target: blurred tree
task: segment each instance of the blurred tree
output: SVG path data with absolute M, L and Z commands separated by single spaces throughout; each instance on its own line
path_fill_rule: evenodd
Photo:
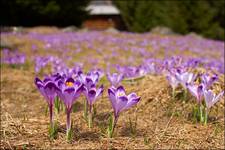
M 86 18 L 88 14 L 85 10 L 85 8 L 89 2 L 90 0 L 75 1 L 55 0 L 1 0 L 1 25 L 20 25 L 24 26 L 41 25 L 56 25 L 61 26 L 70 25 L 74 25 L 78 26 L 81 25 L 82 21 Z
M 172 29 L 176 32 L 183 34 L 190 32 L 195 32 L 204 36 L 213 38 L 218 39 L 224 39 L 224 0 L 211 1 L 211 0 L 200 1 L 190 0 L 179 0 L 175 1 L 167 0 L 144 0 L 140 1 L 134 0 L 125 1 L 115 0 L 114 2 L 121 12 L 122 17 L 127 26 L 128 30 L 136 32 L 143 32 L 150 31 L 153 27 L 158 26 L 166 26 Z

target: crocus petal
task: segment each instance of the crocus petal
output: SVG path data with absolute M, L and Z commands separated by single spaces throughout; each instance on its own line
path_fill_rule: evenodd
M 181 84 L 184 88 L 188 88 L 186 87 L 186 83 L 190 84 L 194 81 L 197 76 L 192 73 L 187 72 L 183 73 L 178 73 L 178 71 L 175 75 L 175 76 L 177 79 Z
M 84 85 L 82 84 L 77 87 L 76 88 L 76 92 L 77 94 L 81 94 L 85 89 L 84 90 Z
M 128 95 L 128 101 L 125 107 L 123 108 L 126 109 L 127 109 L 138 103 L 140 101 L 140 97 L 136 97 L 138 96 L 134 93 L 132 93 Z
M 99 86 L 101 87 L 96 91 L 96 97 L 100 96 L 102 94 L 103 90 L 103 85 Z
M 86 79 L 86 83 L 92 83 L 93 85 L 93 82 L 91 78 L 87 77 L 86 77 L 85 81 Z
M 48 97 L 50 101 L 51 104 L 53 100 L 54 100 L 56 96 L 56 84 L 55 86 L 54 82 L 50 81 L 48 82 L 47 82 L 44 88 L 45 92 Z
M 74 95 L 75 89 L 72 87 L 68 87 L 70 88 L 65 89 L 62 94 L 63 94 L 62 98 L 64 99 L 62 99 L 67 107 L 68 108 L 70 108 L 72 106 L 73 102 L 74 98 L 75 100 Z
M 211 90 L 206 91 L 208 90 L 204 91 L 204 95 L 207 108 L 209 108 L 214 104 L 212 102 L 215 95 L 214 94 Z
M 84 97 L 88 97 L 88 90 L 86 86 L 83 86 L 83 94 L 86 96 Z
M 115 94 L 113 89 L 109 88 L 111 89 L 108 89 L 108 91 L 109 99 L 115 112 L 116 112 L 116 109 L 117 104 L 116 100 L 117 102 Z
M 35 84 L 39 90 L 42 86 L 43 88 L 43 83 L 40 79 L 36 77 L 35 80 Z
M 217 80 L 218 80 L 218 76 L 217 75 L 213 75 L 212 77 L 209 76 L 204 79 L 206 80 L 203 80 L 204 83 L 207 88 L 210 88 L 208 87 L 212 86 L 213 83 Z
M 118 97 L 118 98 L 116 106 L 116 115 L 118 115 L 123 109 L 126 105 L 128 101 L 128 98 L 125 96 L 122 96 Z
M 188 89 L 193 96 L 196 97 L 198 96 L 197 90 L 197 86 L 196 85 L 192 85 L 186 84 Z
M 214 93 L 210 90 L 205 90 L 204 93 L 205 100 L 207 108 L 211 108 L 216 102 L 218 102 L 223 95 L 224 93 L 224 91 L 220 93 L 216 96 L 215 93 Z
M 85 76 L 82 72 L 78 72 L 79 80 L 84 84 L 86 80 L 86 74 Z
M 116 93 L 115 93 L 117 97 L 126 95 L 125 92 L 125 90 L 123 86 L 119 86 L 116 91 Z
M 49 103 L 49 99 L 45 92 L 44 86 L 42 81 L 38 78 L 35 78 L 35 84 L 37 87 L 42 96 L 44 96 L 45 100 Z
M 89 74 L 91 75 L 89 76 L 94 83 L 96 83 L 98 81 L 99 77 L 99 73 L 98 72 L 94 73 L 93 72 Z
M 137 98 L 137 97 L 136 93 L 132 93 L 127 96 L 128 98 L 128 100 Z
M 61 76 L 57 76 L 54 80 L 56 82 L 62 79 L 62 77 Z
M 51 78 L 47 77 L 43 80 L 44 83 L 48 83 L 46 82 L 51 81 Z
M 96 91 L 97 90 L 93 89 L 89 91 L 88 94 L 88 100 L 90 105 L 92 105 L 94 100 L 95 100 L 96 96 Z
M 60 79 L 61 80 L 56 81 L 56 86 L 61 89 L 64 82 Z
M 212 102 L 212 105 L 209 107 L 213 106 L 216 102 L 218 102 L 223 95 L 224 93 L 224 91 L 220 93 L 216 96 L 214 98 Z
M 169 74 L 166 76 L 166 77 L 169 82 L 169 83 L 172 87 L 174 89 L 178 86 L 179 82 L 173 75 Z
M 65 81 L 67 82 L 71 82 L 74 83 L 75 82 L 73 78 L 69 78 Z

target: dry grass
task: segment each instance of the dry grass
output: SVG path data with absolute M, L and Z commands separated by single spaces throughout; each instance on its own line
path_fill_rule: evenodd
M 126 88 L 128 93 L 132 91 L 141 96 L 141 101 L 137 106 L 127 111 L 122 113 L 119 119 L 116 131 L 116 136 L 112 139 L 107 138 L 105 131 L 109 114 L 112 110 L 105 90 L 102 98 L 96 102 L 97 113 L 94 119 L 94 129 L 89 129 L 85 121 L 82 117 L 83 101 L 83 97 L 79 99 L 78 103 L 76 106 L 76 111 L 72 113 L 73 127 L 73 139 L 71 143 L 67 143 L 65 139 L 66 126 L 65 123 L 65 114 L 62 112 L 54 117 L 59 122 L 59 128 L 57 138 L 51 141 L 48 136 L 48 125 L 49 117 L 45 114 L 46 104 L 43 98 L 36 89 L 33 82 L 35 76 L 32 67 L 25 69 L 12 68 L 4 66 L 1 69 L 1 149 L 24 149 L 28 148 L 55 149 L 133 149 L 198 149 L 210 149 L 214 148 L 219 149 L 224 149 L 224 103 L 222 100 L 211 110 L 209 122 L 207 126 L 198 123 L 194 123 L 190 116 L 194 102 L 193 98 L 189 94 L 189 101 L 184 102 L 179 99 L 175 100 L 171 100 L 169 85 L 163 76 L 148 76 L 132 84 L 125 82 L 123 83 Z M 134 121 L 137 116 L 137 121 L 136 134 L 131 133 L 129 125 L 129 118 Z M 222 86 L 223 81 L 219 81 L 218 85 Z M 107 82 L 105 89 L 109 86 Z

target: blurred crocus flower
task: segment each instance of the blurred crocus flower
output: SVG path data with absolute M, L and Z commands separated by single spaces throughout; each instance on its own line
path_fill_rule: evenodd
M 70 115 L 72 108 L 72 106 L 74 103 L 78 98 L 82 92 L 83 90 L 83 85 L 80 81 L 76 81 L 72 78 L 68 78 L 63 82 L 58 82 L 58 87 L 57 91 L 58 95 L 60 98 L 64 103 L 66 107 L 67 117 L 67 140 L 70 140 L 71 136 L 71 122 Z
M 119 86 L 120 82 L 123 80 L 124 76 L 123 74 L 113 73 L 114 74 L 107 73 L 107 77 L 112 86 L 116 87 Z
M 53 80 L 50 79 L 52 78 L 45 78 L 43 81 L 36 77 L 35 80 L 35 84 L 39 91 L 44 97 L 47 102 L 49 107 L 50 117 L 50 127 L 53 127 L 53 107 L 55 98 L 57 95 L 56 90 L 57 88 Z
M 203 84 L 204 84 L 207 89 L 216 81 L 218 80 L 218 75 L 214 74 L 213 76 L 209 76 L 208 74 L 203 74 L 202 76 L 201 74 L 201 79 Z
M 166 78 L 171 86 L 173 90 L 175 90 L 179 83 L 179 82 L 175 76 L 173 74 L 169 73 L 166 75 Z
M 207 124 L 208 116 L 208 112 L 211 107 L 217 102 L 220 100 L 224 93 L 224 91 L 223 91 L 217 95 L 210 90 L 205 89 L 203 92 L 204 94 L 203 93 L 205 100 L 206 107 L 205 111 L 205 115 L 204 120 L 205 124 Z
M 126 95 L 125 90 L 123 86 L 120 86 L 117 88 L 112 87 L 108 89 L 108 91 L 109 99 L 112 105 L 114 112 L 114 119 L 113 123 L 110 124 L 109 131 L 109 136 L 112 137 L 114 130 L 115 127 L 119 117 L 120 112 L 129 108 L 135 105 L 140 101 L 140 97 L 139 97 L 134 93 L 132 93 L 128 95 Z
M 97 83 L 99 80 L 99 76 L 98 72 L 90 72 L 86 74 L 85 74 L 81 71 L 78 72 L 79 79 L 84 85 L 88 85 L 97 84 Z
M 198 76 L 192 73 L 187 72 L 183 72 L 177 71 L 177 74 L 176 72 L 175 76 L 180 83 L 183 87 L 184 88 L 186 89 L 187 88 L 186 85 L 188 84 L 192 84 L 196 78 Z
M 98 72 L 89 72 L 86 77 L 86 81 L 90 81 L 94 84 L 96 84 L 99 80 L 100 75 L 99 74 Z
M 172 96 L 174 100 L 175 97 L 175 90 L 179 83 L 179 82 L 175 76 L 171 73 L 168 73 L 166 76 L 166 78 L 171 86 L 172 88 Z
M 199 85 L 194 85 L 186 84 L 187 88 L 194 97 L 196 97 L 198 104 L 201 104 L 203 93 L 204 87 L 205 86 L 201 84 Z
M 145 76 L 148 72 L 148 71 L 147 67 L 143 66 L 139 66 L 137 69 L 137 75 L 140 76 Z
M 206 106 L 208 109 L 212 107 L 216 102 L 218 102 L 223 95 L 224 93 L 224 91 L 223 91 L 217 95 L 210 90 L 204 90 L 204 95 Z
M 98 74 L 99 77 L 97 78 L 101 79 L 104 75 L 104 74 L 103 70 L 99 69 L 95 69 L 95 70 L 90 71 L 95 74 Z
M 1 57 L 1 62 L 6 64 L 15 65 L 20 65 L 25 63 L 26 59 L 26 55 L 22 53 L 20 53 L 20 52 L 16 50 L 13 52 L 9 51 L 9 49 L 3 49 L 2 51 L 3 57 Z

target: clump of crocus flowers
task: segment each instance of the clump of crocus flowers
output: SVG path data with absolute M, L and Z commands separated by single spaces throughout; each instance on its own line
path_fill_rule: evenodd
M 101 85 L 98 89 L 97 84 L 98 82 L 100 77 L 100 73 L 96 72 L 90 72 L 86 74 L 86 75 L 81 72 L 79 72 L 80 79 L 82 82 L 84 86 L 83 87 L 83 92 L 86 98 L 85 102 L 84 103 L 84 117 L 87 121 L 88 119 L 88 124 L 89 128 L 92 128 L 93 116 L 93 106 L 96 101 L 100 96 L 103 92 L 103 85 Z
M 208 124 L 207 123 L 209 110 L 216 102 L 220 100 L 224 93 L 224 91 L 220 92 L 217 96 L 212 89 L 210 89 L 214 83 L 218 80 L 218 75 L 216 74 L 211 75 L 211 76 L 207 73 L 199 75 L 183 70 L 176 69 L 172 68 L 166 76 L 167 79 L 172 88 L 172 96 L 174 100 L 175 94 L 175 89 L 179 86 L 177 85 L 181 84 L 185 92 L 185 96 L 184 97 L 186 100 L 187 96 L 187 91 L 189 91 L 193 97 L 194 95 L 195 99 L 196 97 L 197 107 L 194 107 L 193 112 L 194 119 L 202 123 Z M 200 79 L 200 82 L 195 81 Z
M 193 117 L 198 121 L 202 123 L 207 123 L 209 110 L 216 102 L 220 100 L 224 93 L 224 91 L 220 92 L 217 96 L 212 89 L 210 89 L 214 83 L 218 80 L 218 75 L 214 74 L 210 76 L 208 73 L 202 74 L 200 75 L 194 74 L 190 72 L 179 70 L 180 69 L 176 70 L 174 69 L 175 68 L 171 69 L 169 73 L 167 73 L 166 77 L 168 81 L 172 88 L 173 93 L 172 94 L 174 100 L 175 94 L 175 90 L 180 83 L 185 91 L 185 99 L 188 90 L 191 94 L 193 96 L 196 98 L 197 106 L 198 107 L 194 107 L 193 112 Z M 201 82 L 196 82 L 199 81 Z
M 42 80 L 35 78 L 35 84 L 42 95 L 45 99 L 48 105 L 50 117 L 50 137 L 54 138 L 57 130 L 54 121 L 53 108 L 56 107 L 54 102 L 59 98 L 62 103 L 63 101 L 66 112 L 66 136 L 68 141 L 72 140 L 72 135 L 71 114 L 74 104 L 79 98 L 82 94 L 85 96 L 84 103 L 84 115 L 85 119 L 88 123 L 88 127 L 92 129 L 93 123 L 93 111 L 96 100 L 98 100 L 103 93 L 103 85 L 99 85 L 100 78 L 104 76 L 104 75 L 101 71 L 97 70 L 90 71 L 86 74 L 79 70 L 66 74 L 62 74 L 58 73 L 53 75 L 47 76 Z M 218 76 L 215 74 L 211 76 L 208 74 L 204 74 L 198 75 L 183 69 L 172 68 L 166 75 L 166 77 L 170 84 L 172 88 L 173 94 L 172 93 L 174 99 L 175 95 L 175 90 L 180 84 L 186 92 L 188 91 L 196 98 L 197 106 L 194 110 L 194 116 L 198 121 L 206 124 L 208 119 L 208 115 L 210 108 L 224 95 L 224 91 L 216 95 L 211 88 L 214 83 L 218 80 Z M 116 73 L 110 74 L 109 71 L 106 75 L 110 83 L 110 88 L 107 89 L 109 99 L 111 103 L 113 109 L 113 113 L 110 117 L 107 131 L 110 138 L 113 137 L 114 132 L 120 115 L 122 111 L 126 110 L 135 105 L 139 102 L 141 98 L 136 93 L 132 92 L 128 94 L 125 89 L 121 82 L 124 78 L 124 74 Z
M 217 95 L 210 89 L 214 82 L 215 82 L 218 80 L 218 76 L 215 74 L 211 76 L 208 74 L 204 74 L 200 75 L 201 82 L 197 84 L 190 84 L 186 83 L 187 87 L 191 94 L 195 97 L 197 101 L 198 107 L 197 112 L 194 108 L 194 116 L 196 119 L 197 120 L 203 123 L 207 124 L 208 118 L 208 113 L 210 108 L 223 96 L 224 92 L 224 91 L 221 92 Z M 204 98 L 204 102 L 203 100 Z
M 70 75 L 63 74 L 59 74 L 59 73 L 45 77 L 43 81 L 38 78 L 35 78 L 35 84 L 40 92 L 44 97 L 48 104 L 50 115 L 50 137 L 55 139 L 56 132 L 57 130 L 54 125 L 53 113 L 54 109 L 54 101 L 58 99 L 63 102 L 66 110 L 66 137 L 69 142 L 72 138 L 72 136 L 71 117 L 70 117 L 74 104 L 83 93 L 86 98 L 84 105 L 84 111 L 88 121 L 89 128 L 93 127 L 93 105 L 103 92 L 103 85 L 99 86 L 97 84 L 99 80 L 102 75 L 100 75 L 99 71 L 91 71 L 86 74 L 80 71 L 75 74 L 68 74 Z M 111 128 L 109 131 L 109 136 L 112 137 L 115 126 L 119 116 L 120 112 L 134 105 L 139 102 L 140 98 L 134 93 L 126 95 L 124 87 L 119 85 L 124 75 L 119 75 L 113 74 L 112 76 L 108 75 L 110 82 L 112 86 L 108 90 L 109 98 L 111 102 L 114 112 L 114 117 L 113 124 L 110 124 Z

